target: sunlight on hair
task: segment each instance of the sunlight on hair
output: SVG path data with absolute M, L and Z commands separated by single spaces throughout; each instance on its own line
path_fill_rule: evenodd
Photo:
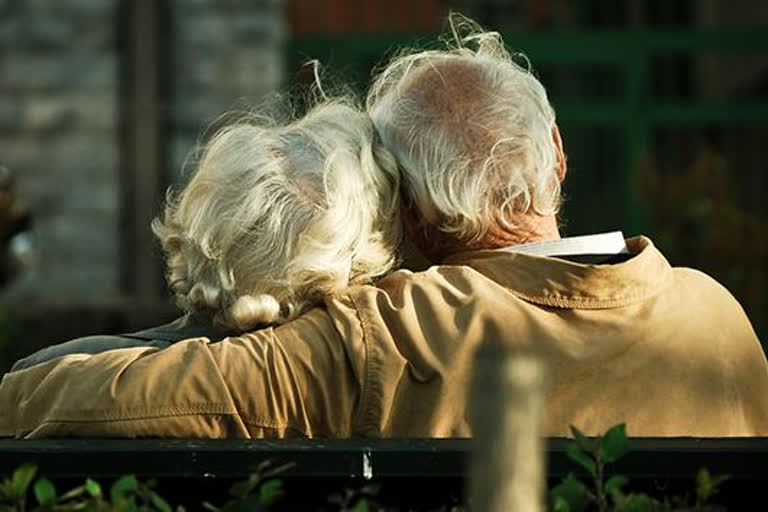
M 395 251 L 400 239 L 398 195 L 399 179 L 393 157 L 373 144 L 373 129 L 368 117 L 346 99 L 325 99 L 302 118 L 280 122 L 265 116 L 240 117 L 235 123 L 223 128 L 200 148 L 197 169 L 187 185 L 177 194 L 169 193 L 165 215 L 151 224 L 166 254 L 168 281 L 180 307 L 189 312 L 209 314 L 217 325 L 243 331 L 262 325 L 289 321 L 326 297 L 340 291 L 351 284 L 367 282 L 389 271 L 395 262 Z
M 463 239 L 481 239 L 494 224 L 513 229 L 515 216 L 532 211 L 542 215 L 557 214 L 561 199 L 557 151 L 552 134 L 555 124 L 555 115 L 543 87 L 530 70 L 530 62 L 523 56 L 509 54 L 499 33 L 485 31 L 464 16 L 453 14 L 450 20 L 450 36 L 442 50 L 402 51 L 379 72 L 368 94 L 367 108 L 383 145 L 391 150 L 401 169 L 409 196 L 427 221 Z M 522 60 L 525 68 L 515 61 Z

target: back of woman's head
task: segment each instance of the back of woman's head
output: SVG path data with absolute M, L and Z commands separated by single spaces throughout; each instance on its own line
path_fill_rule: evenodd
M 357 109 L 341 101 L 327 101 L 309 111 L 303 118 L 282 124 L 260 118 L 235 123 L 221 130 L 203 147 L 197 170 L 187 185 L 176 196 L 170 194 L 163 219 L 153 221 L 153 230 L 160 240 L 166 256 L 168 282 L 180 307 L 189 312 L 209 314 L 216 325 L 242 331 L 262 325 L 287 322 L 322 299 L 355 283 L 366 282 L 387 272 L 395 262 L 395 251 L 400 238 L 398 198 L 399 179 L 391 157 L 374 148 L 372 123 Z

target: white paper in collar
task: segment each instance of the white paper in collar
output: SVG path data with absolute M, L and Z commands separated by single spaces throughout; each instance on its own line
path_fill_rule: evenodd
M 571 237 L 553 240 L 516 245 L 498 249 L 500 251 L 525 253 L 534 255 L 554 257 L 561 256 L 596 255 L 612 255 L 629 253 L 622 231 L 615 231 L 606 233 Z

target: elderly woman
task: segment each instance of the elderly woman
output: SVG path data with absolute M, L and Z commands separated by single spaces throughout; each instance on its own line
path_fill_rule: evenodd
M 392 268 L 400 235 L 398 212 L 398 174 L 391 157 L 374 147 L 372 126 L 364 113 L 342 101 L 327 101 L 308 112 L 305 117 L 283 124 L 264 118 L 245 119 L 220 130 L 203 148 L 195 174 L 179 194 L 169 196 L 164 216 L 151 224 L 166 254 L 168 284 L 186 315 L 171 324 L 123 336 L 91 336 L 50 347 L 17 362 L 12 371 L 72 353 L 98 353 L 110 349 L 140 346 L 164 347 L 184 338 L 205 336 L 213 339 L 291 320 L 322 300 L 356 283 L 366 283 Z

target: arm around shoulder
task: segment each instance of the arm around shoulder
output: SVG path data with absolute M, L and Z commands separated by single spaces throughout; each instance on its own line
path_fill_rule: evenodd
M 324 311 L 308 314 L 276 330 L 269 329 L 215 343 L 203 338 L 184 340 L 162 350 L 154 348 L 132 348 L 93 355 L 73 354 L 5 375 L 0 386 L 0 436 L 24 438 L 57 437 L 122 437 L 233 438 L 329 435 L 343 436 L 348 433 L 358 388 L 338 334 Z

